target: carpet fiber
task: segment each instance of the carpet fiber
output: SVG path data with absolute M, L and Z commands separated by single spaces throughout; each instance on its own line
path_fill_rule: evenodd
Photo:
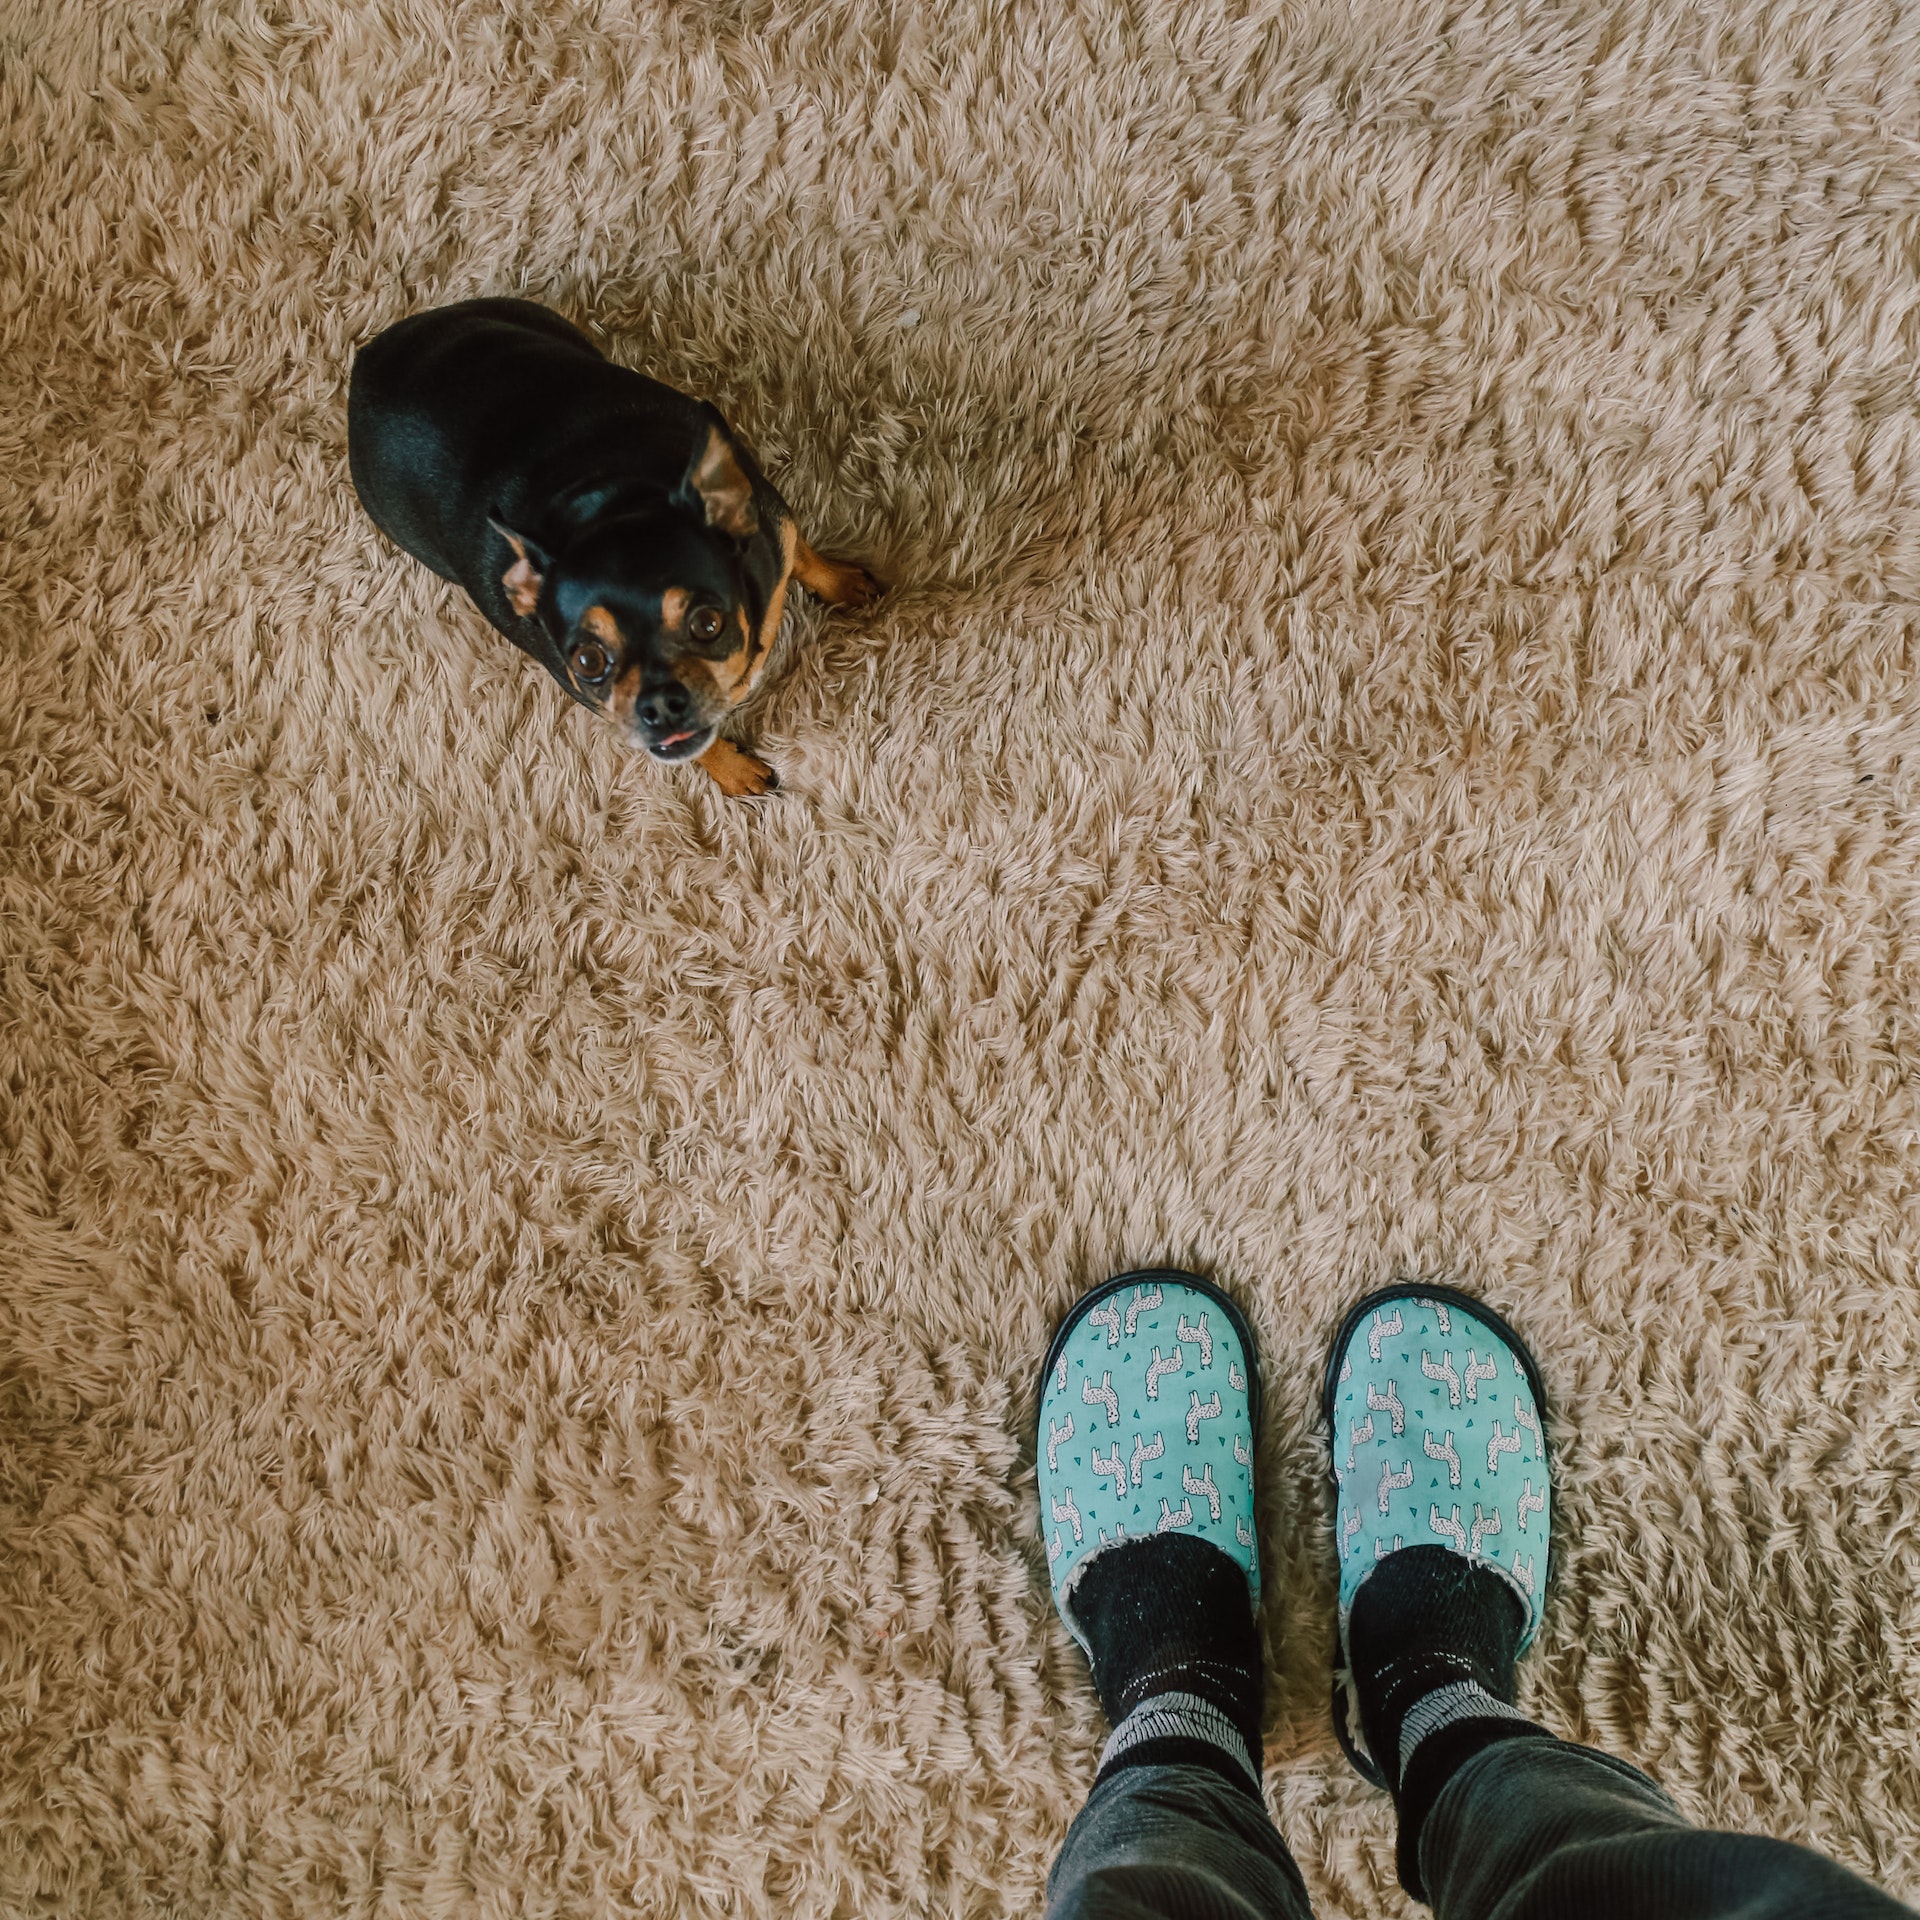
M 1265 1351 L 1270 1797 L 1326 1915 L 1396 1912 L 1388 1805 L 1345 1772 L 1325 1718 L 1334 1568 L 1312 1399 L 1324 1339 L 1355 1290 L 1409 1274 L 1483 1290 L 1539 1351 L 1557 1419 L 1561 1554 L 1525 1698 L 1555 1728 L 1643 1760 L 1696 1817 L 1803 1838 L 1920 1895 L 1920 661 L 1920 16 L 1888 0 L 1443 0 L 566 3 L 2 0 L 0 58 L 0 1905 L 6 1915 L 1031 1915 L 1102 1738 L 1084 1668 L 1048 1609 L 1027 1423 L 1050 1323 L 1117 1264 L 1189 1263 L 1243 1299 Z M 787 784 L 759 806 L 629 756 L 361 515 L 346 479 L 343 402 L 354 344 L 416 306 L 497 290 L 550 301 L 629 361 L 721 403 L 781 482 L 811 538 L 897 583 L 864 614 L 795 610 L 790 662 L 747 728 Z

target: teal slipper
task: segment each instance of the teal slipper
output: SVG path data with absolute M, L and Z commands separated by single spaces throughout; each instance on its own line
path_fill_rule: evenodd
M 1451 1288 L 1406 1283 L 1370 1294 L 1349 1312 L 1331 1344 L 1323 1388 L 1323 1409 L 1333 1453 L 1342 1658 L 1353 1597 L 1375 1565 L 1393 1551 L 1417 1544 L 1443 1545 L 1486 1566 L 1510 1584 L 1526 1610 L 1521 1650 L 1533 1640 L 1543 1615 L 1551 1515 L 1545 1393 L 1533 1358 L 1504 1319 L 1482 1303 Z M 1366 1778 L 1380 1779 L 1357 1751 L 1337 1681 L 1334 1724 L 1349 1757 Z
M 1252 1453 L 1260 1391 L 1251 1331 L 1235 1303 L 1208 1282 L 1176 1270 L 1152 1269 L 1121 1274 L 1081 1298 L 1057 1331 L 1047 1353 L 1038 1415 L 1037 1474 L 1053 1595 L 1063 1619 L 1084 1650 L 1086 1642 L 1072 1612 L 1071 1595 L 1080 1573 L 1104 1547 L 1174 1529 L 1210 1540 L 1243 1568 L 1257 1606 L 1261 1580 L 1254 1530 Z

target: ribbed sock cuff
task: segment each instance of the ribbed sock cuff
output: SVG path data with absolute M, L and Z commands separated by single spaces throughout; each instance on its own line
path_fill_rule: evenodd
M 1415 1701 L 1405 1714 L 1400 1728 L 1397 1775 L 1405 1781 L 1415 1752 L 1426 1739 L 1451 1725 L 1468 1720 L 1509 1720 L 1531 1725 L 1527 1716 L 1470 1679 L 1443 1686 Z
M 1103 1751 L 1099 1770 L 1102 1777 L 1131 1752 L 1149 1743 L 1169 1740 L 1194 1741 L 1216 1750 L 1232 1763 L 1257 1796 L 1260 1790 L 1260 1772 L 1239 1729 L 1224 1711 L 1198 1694 L 1177 1691 L 1157 1694 L 1139 1703 L 1113 1731 Z

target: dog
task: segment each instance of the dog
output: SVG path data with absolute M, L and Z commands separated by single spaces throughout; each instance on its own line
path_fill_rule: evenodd
M 610 362 L 583 332 L 551 310 L 523 299 L 486 298 L 423 311 L 386 328 L 356 354 L 348 393 L 349 464 L 356 493 L 376 526 L 405 551 L 466 591 L 497 630 L 546 668 L 566 692 L 660 762 L 696 761 L 727 796 L 762 795 L 778 785 L 771 767 L 719 735 L 721 725 L 759 683 L 779 630 L 791 581 L 833 606 L 860 607 L 881 590 L 864 567 L 816 554 L 801 537 L 791 510 L 714 406 Z

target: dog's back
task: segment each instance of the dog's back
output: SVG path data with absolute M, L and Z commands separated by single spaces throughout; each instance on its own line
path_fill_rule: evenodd
M 423 312 L 400 321 L 369 342 L 355 358 L 349 392 L 349 460 L 353 483 L 371 518 L 395 543 L 471 594 L 500 629 L 518 637 L 489 560 L 500 544 L 489 532 L 489 518 L 536 526 L 555 493 L 586 478 L 644 477 L 669 490 L 683 473 L 696 428 L 697 402 L 604 358 L 587 336 L 550 309 L 516 299 L 490 297 Z
M 520 464 L 522 414 L 555 381 L 570 389 L 593 367 L 606 364 L 587 337 L 551 310 L 514 299 L 481 299 L 409 316 L 375 337 L 355 357 L 349 389 L 349 465 L 355 489 L 375 524 L 399 545 L 448 579 L 467 584 L 461 558 L 479 545 L 471 495 L 474 478 Z

